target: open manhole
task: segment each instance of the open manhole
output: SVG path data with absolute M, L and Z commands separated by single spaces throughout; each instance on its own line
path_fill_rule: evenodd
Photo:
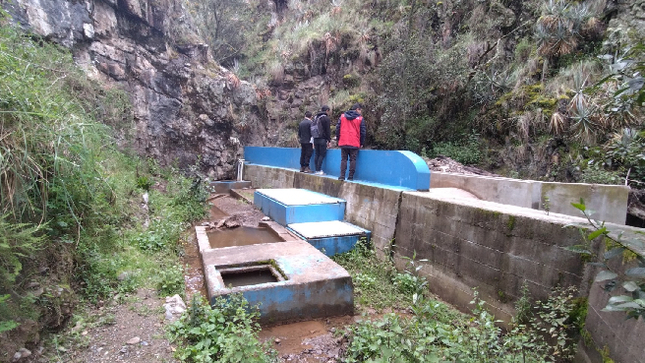
M 246 286 L 283 281 L 287 279 L 270 263 L 262 263 L 264 264 L 237 266 L 230 266 L 223 268 L 218 268 L 225 287 L 233 287 Z

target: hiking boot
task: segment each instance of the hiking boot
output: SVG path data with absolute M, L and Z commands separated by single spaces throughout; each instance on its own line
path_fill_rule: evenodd
M 354 177 L 353 176 L 349 176 L 347 180 L 349 181 L 353 181 L 354 179 Z
M 316 171 L 315 174 L 318 175 L 325 175 L 325 174 L 321 169 L 320 171 Z
M 304 167 L 301 167 L 300 170 L 300 172 L 304 172 Z
M 345 178 L 341 176 L 342 177 L 338 177 L 338 180 L 344 181 L 345 179 Z
M 311 169 L 307 166 L 307 167 L 304 168 L 303 172 L 306 173 L 313 173 Z

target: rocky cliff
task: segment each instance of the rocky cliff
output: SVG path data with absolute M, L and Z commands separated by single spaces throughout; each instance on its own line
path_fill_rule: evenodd
M 76 61 L 90 76 L 107 84 L 122 88 L 129 94 L 133 107 L 134 124 L 120 125 L 133 138 L 120 141 L 131 145 L 142 155 L 155 158 L 163 165 L 174 163 L 182 167 L 194 164 L 199 161 L 201 169 L 214 179 L 233 178 L 235 160 L 242 154 L 241 143 L 254 141 L 258 145 L 262 140 L 253 140 L 253 135 L 261 135 L 266 130 L 264 112 L 256 106 L 256 90 L 251 84 L 239 80 L 234 74 L 218 65 L 211 59 L 207 45 L 201 43 L 180 1 L 176 0 L 149 1 L 145 0 L 87 0 L 77 1 L 55 0 L 47 1 L 29 0 L 1 3 L 14 22 L 27 31 L 70 48 Z

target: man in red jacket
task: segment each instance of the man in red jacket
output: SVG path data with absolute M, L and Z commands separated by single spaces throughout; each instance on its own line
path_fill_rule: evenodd
M 359 148 L 363 147 L 365 138 L 366 130 L 365 124 L 362 116 L 362 106 L 358 103 L 353 105 L 351 109 L 345 112 L 339 119 L 336 129 L 336 133 L 338 140 L 338 145 L 341 149 L 341 167 L 339 180 L 345 180 L 347 164 L 347 158 L 349 157 L 350 162 L 348 180 L 353 180 L 356 169 L 356 160 Z

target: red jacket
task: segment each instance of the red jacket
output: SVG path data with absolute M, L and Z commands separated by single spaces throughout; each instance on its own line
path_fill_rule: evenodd
M 337 125 L 338 143 L 338 147 L 343 147 L 360 148 L 364 142 L 365 132 L 365 126 L 363 122 L 363 117 L 355 113 L 352 114 L 352 110 L 342 114 Z M 349 118 L 347 116 L 348 112 L 350 113 Z

